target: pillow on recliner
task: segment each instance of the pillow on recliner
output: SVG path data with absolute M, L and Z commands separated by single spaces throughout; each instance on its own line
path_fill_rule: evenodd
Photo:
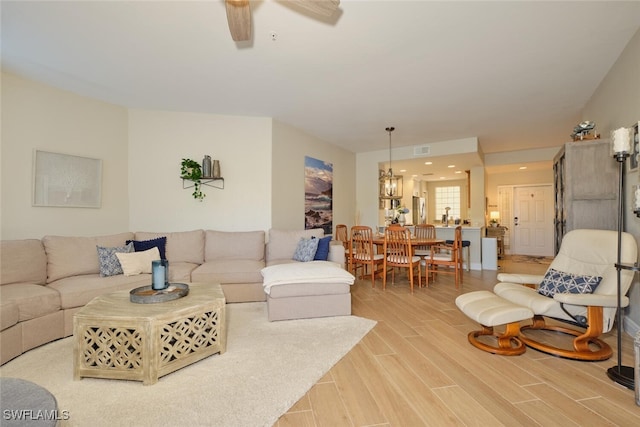
M 548 297 L 552 297 L 557 293 L 574 293 L 579 294 L 592 293 L 601 282 L 602 277 L 596 276 L 577 275 L 558 271 L 550 267 L 544 277 L 537 290 L 540 294 Z

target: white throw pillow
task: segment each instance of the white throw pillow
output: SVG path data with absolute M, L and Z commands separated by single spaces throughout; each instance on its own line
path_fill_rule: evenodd
M 115 253 L 122 267 L 125 276 L 137 275 L 143 273 L 151 273 L 151 265 L 153 260 L 160 260 L 160 254 L 157 246 L 145 251 L 129 253 Z

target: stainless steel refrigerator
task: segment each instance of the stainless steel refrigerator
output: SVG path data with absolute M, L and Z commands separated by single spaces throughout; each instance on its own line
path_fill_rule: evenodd
M 427 213 L 426 198 L 422 197 L 413 196 L 412 207 L 412 217 L 414 225 L 421 224 L 427 224 Z

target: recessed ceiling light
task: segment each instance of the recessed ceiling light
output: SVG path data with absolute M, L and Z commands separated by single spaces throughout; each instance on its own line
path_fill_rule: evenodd
M 454 172 L 457 174 L 461 174 L 463 172 L 459 170 L 458 170 Z
M 404 172 L 402 173 L 406 172 L 406 169 L 401 169 L 400 172 Z
M 428 161 L 423 164 L 427 165 L 431 165 L 434 163 L 430 161 Z
M 443 176 L 440 177 L 441 180 L 445 179 L 447 179 Z
M 454 165 L 449 165 L 446 167 L 450 168 L 454 168 L 456 166 Z
M 521 170 L 524 170 L 528 168 L 526 166 L 522 166 L 518 168 Z

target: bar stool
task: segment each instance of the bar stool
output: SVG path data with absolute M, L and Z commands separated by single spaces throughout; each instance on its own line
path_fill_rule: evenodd
M 461 242 L 463 256 L 463 263 L 464 263 L 466 259 L 466 271 L 470 272 L 470 241 L 468 240 L 462 240 Z M 453 244 L 454 240 L 446 240 L 446 244 Z

